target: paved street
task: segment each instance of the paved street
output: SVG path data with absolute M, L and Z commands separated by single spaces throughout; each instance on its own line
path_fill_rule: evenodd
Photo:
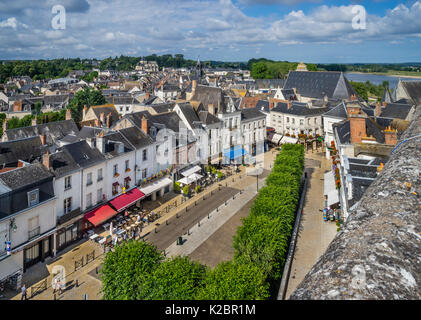
M 324 173 L 330 169 L 330 165 L 329 160 L 324 157 L 323 153 L 306 153 L 306 169 L 310 178 L 304 205 L 294 258 L 292 263 L 291 272 L 288 284 L 286 298 L 288 298 L 292 292 L 304 278 L 307 273 L 326 249 L 337 232 L 336 224 L 332 222 L 325 222 L 319 209 L 323 209 Z

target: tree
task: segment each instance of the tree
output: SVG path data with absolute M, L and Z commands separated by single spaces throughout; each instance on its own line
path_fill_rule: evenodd
M 72 116 L 75 122 L 80 122 L 82 119 L 82 111 L 85 105 L 90 106 L 101 105 L 106 103 L 105 99 L 102 95 L 101 91 L 88 87 L 81 91 L 78 91 L 75 95 L 71 100 L 68 107 L 71 110 Z
M 205 279 L 203 288 L 199 290 L 196 299 L 201 300 L 261 300 L 269 298 L 269 285 L 266 281 L 265 273 L 257 266 L 253 264 L 242 264 L 229 261 L 218 264 L 213 271 L 209 272 L 207 278 Z
M 196 262 L 191 261 L 188 257 L 178 257 L 162 262 L 145 280 L 137 297 L 138 299 L 151 300 L 194 300 L 199 290 L 203 287 L 207 272 L 206 267 Z
M 159 252 L 155 246 L 145 242 L 130 241 L 116 246 L 115 251 L 111 251 L 106 254 L 101 275 L 103 287 L 102 290 L 104 300 L 132 300 L 137 299 L 146 278 L 149 277 L 163 259 L 163 255 Z
M 34 107 L 36 114 L 37 115 L 41 114 L 42 103 L 38 101 L 39 102 L 36 102 Z
M 263 62 L 260 62 L 253 64 L 251 70 L 251 77 L 255 79 L 262 79 L 266 77 L 266 72 L 267 74 L 268 69 L 267 65 Z

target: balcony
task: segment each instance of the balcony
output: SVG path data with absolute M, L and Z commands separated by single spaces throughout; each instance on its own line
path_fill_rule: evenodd
M 36 237 L 40 234 L 40 226 L 37 227 L 29 231 L 28 232 L 28 240 L 30 240 Z

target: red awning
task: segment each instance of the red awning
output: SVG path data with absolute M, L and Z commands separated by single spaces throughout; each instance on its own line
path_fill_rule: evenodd
M 91 223 L 96 227 L 104 222 L 117 214 L 117 211 L 116 211 L 108 205 L 107 204 L 102 206 L 101 206 L 87 213 L 84 217 Z
M 110 201 L 110 204 L 119 212 L 123 210 L 137 201 L 145 197 L 144 193 L 142 193 L 139 189 L 135 188 L 133 188 L 133 189 L 121 195 Z

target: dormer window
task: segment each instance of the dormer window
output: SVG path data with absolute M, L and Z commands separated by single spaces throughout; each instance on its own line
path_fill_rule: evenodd
M 39 202 L 39 189 L 38 189 L 28 192 L 28 206 L 30 207 L 38 204 Z

